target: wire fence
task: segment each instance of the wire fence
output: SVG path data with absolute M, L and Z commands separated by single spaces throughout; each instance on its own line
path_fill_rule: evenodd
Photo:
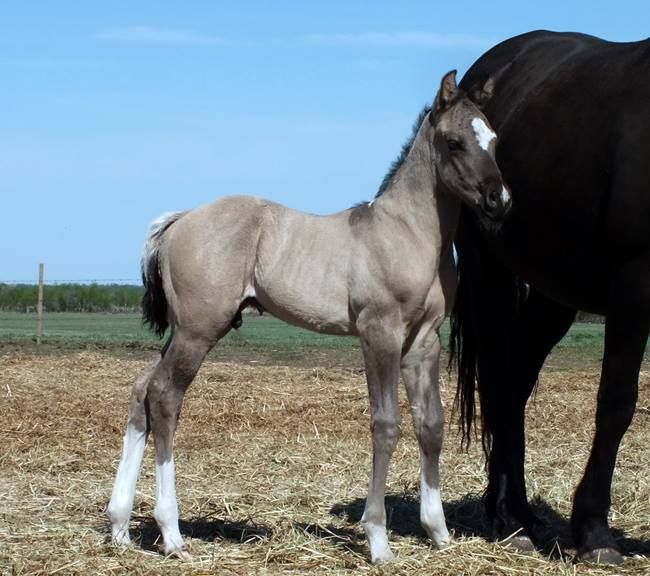
M 95 284 L 100 285 L 141 285 L 142 281 L 141 278 L 103 278 L 81 279 L 48 279 L 47 276 L 43 282 L 47 285 L 63 285 L 68 284 L 91 285 Z M 38 285 L 39 281 L 38 278 L 24 279 L 13 279 L 5 280 L 0 278 L 0 284 L 9 285 Z

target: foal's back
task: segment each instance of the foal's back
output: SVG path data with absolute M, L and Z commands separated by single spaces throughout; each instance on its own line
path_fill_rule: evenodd
M 228 325 L 243 299 L 256 300 L 259 306 L 286 321 L 309 329 L 336 334 L 355 333 L 348 314 L 350 253 L 354 250 L 355 240 L 350 228 L 348 211 L 326 216 L 312 215 L 293 210 L 276 203 L 248 196 L 229 196 L 191 211 L 170 228 L 161 251 L 161 269 L 165 271 L 164 284 L 177 324 Z

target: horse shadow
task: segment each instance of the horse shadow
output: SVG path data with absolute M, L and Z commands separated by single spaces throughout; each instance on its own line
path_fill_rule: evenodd
M 359 525 L 365 506 L 365 498 L 357 498 L 351 501 L 337 503 L 331 507 L 330 514 L 344 523 L 331 524 L 292 523 L 292 528 L 300 530 L 316 538 L 326 538 L 333 544 L 357 555 L 367 556 L 367 547 L 364 535 Z M 272 538 L 277 528 L 251 521 L 230 521 L 209 516 L 180 521 L 180 530 L 183 536 L 210 542 L 221 540 L 248 545 Z M 569 521 L 542 498 L 536 497 L 530 503 L 538 522 L 533 535 L 538 552 L 551 560 L 564 560 L 575 556 Z M 470 494 L 459 499 L 443 503 L 448 528 L 455 537 L 476 537 L 492 540 L 492 531 L 484 510 L 482 497 Z M 419 500 L 414 494 L 390 495 L 386 496 L 387 523 L 392 535 L 420 539 L 425 545 L 429 540 L 419 522 Z M 144 550 L 159 550 L 160 533 L 154 518 L 140 516 L 133 518 L 132 536 Z M 627 537 L 622 530 L 614 528 L 611 533 L 624 556 L 650 556 L 650 540 Z
M 461 499 L 443 504 L 448 529 L 458 537 L 479 536 L 487 538 L 489 534 L 489 525 L 483 511 L 482 501 L 479 497 L 468 495 Z M 387 517 L 387 525 L 392 534 L 407 537 L 413 537 L 424 540 L 429 540 L 419 522 L 419 499 L 411 494 L 397 495 L 387 494 L 385 498 Z M 361 520 L 365 505 L 365 498 L 358 498 L 348 502 L 335 504 L 329 512 L 349 523 L 358 524 Z
M 273 537 L 277 529 L 272 527 L 250 521 L 230 521 L 207 517 L 199 517 L 188 520 L 180 520 L 179 525 L 180 531 L 183 536 L 202 540 L 210 543 L 218 540 L 247 545 L 255 544 Z M 333 544 L 357 555 L 366 555 L 365 537 L 358 526 L 342 527 L 331 524 L 326 525 L 296 522 L 292 524 L 292 528 L 300 530 L 313 537 L 327 539 Z M 159 552 L 161 548 L 161 537 L 159 529 L 153 517 L 138 516 L 132 518 L 131 537 L 143 550 Z
M 179 520 L 180 533 L 184 536 L 210 542 L 217 540 L 224 540 L 235 543 L 246 544 L 253 544 L 269 538 L 273 531 L 270 527 L 250 521 L 233 521 L 223 520 L 212 517 L 198 517 L 188 520 Z M 145 550 L 158 551 L 161 543 L 161 535 L 157 524 L 153 517 L 133 517 L 134 523 L 131 529 L 131 537 Z
M 560 514 L 546 501 L 538 496 L 531 501 L 531 507 L 538 521 L 533 536 L 537 551 L 551 560 L 561 560 L 576 556 L 568 518 Z M 469 494 L 457 500 L 444 502 L 443 506 L 448 528 L 455 537 L 477 537 L 493 541 L 492 530 L 484 510 L 482 497 Z M 419 522 L 419 501 L 414 495 L 386 495 L 387 525 L 394 535 L 418 538 L 428 543 L 428 538 Z M 622 530 L 613 528 L 612 533 L 616 542 L 624 556 L 650 556 L 650 540 L 643 540 L 626 536 Z M 355 524 L 361 521 L 365 505 L 365 499 L 359 498 L 346 503 L 339 503 L 333 506 L 330 511 L 333 515 Z

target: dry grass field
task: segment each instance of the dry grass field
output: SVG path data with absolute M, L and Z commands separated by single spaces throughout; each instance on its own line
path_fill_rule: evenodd
M 190 542 L 194 560 L 185 564 L 158 554 L 158 531 L 152 519 L 154 488 L 152 450 L 148 448 L 131 524 L 136 546 L 116 551 L 109 542 L 105 512 L 120 451 L 131 382 L 145 365 L 144 360 L 92 352 L 39 356 L 7 351 L 0 360 L 0 574 L 320 574 L 650 574 L 650 535 L 650 373 L 643 371 L 638 411 L 621 451 L 615 476 L 611 523 L 628 558 L 622 568 L 573 565 L 567 523 L 572 492 L 584 466 L 591 438 L 598 378 L 597 371 L 546 371 L 528 413 L 528 472 L 530 495 L 546 525 L 541 532 L 542 549 L 535 555 L 519 555 L 488 541 L 479 495 L 484 485 L 483 459 L 476 442 L 468 453 L 460 450 L 455 424 L 449 426 L 442 463 L 443 495 L 449 527 L 456 533 L 453 544 L 442 552 L 431 549 L 418 524 L 418 454 L 406 405 L 402 404 L 403 436 L 392 463 L 388 489 L 391 542 L 397 561 L 386 567 L 370 566 L 360 523 L 371 459 L 364 374 L 353 368 L 309 368 L 206 362 L 187 396 L 175 445 L 182 530 Z M 449 417 L 454 387 L 445 381 L 444 397 Z

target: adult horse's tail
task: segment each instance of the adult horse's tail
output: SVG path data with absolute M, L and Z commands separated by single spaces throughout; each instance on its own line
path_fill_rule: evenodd
M 159 250 L 163 236 L 170 226 L 182 217 L 186 212 L 164 214 L 153 222 L 150 227 L 145 244 L 141 264 L 142 279 L 145 290 L 142 300 L 142 314 L 143 322 L 149 325 L 150 329 L 162 338 L 169 324 L 167 299 L 165 295 L 159 263 Z
M 505 354 L 504 359 L 509 362 L 509 331 L 514 327 L 520 302 L 520 295 L 516 276 L 494 257 L 486 247 L 480 231 L 466 215 L 461 215 L 456 241 L 457 255 L 458 285 L 454 307 L 451 314 L 450 365 L 456 364 L 458 372 L 457 390 L 455 404 L 460 416 L 463 444 L 468 446 L 475 435 L 472 431 L 477 410 L 476 402 L 477 392 L 480 404 L 481 430 L 482 443 L 486 458 L 489 458 L 494 427 L 499 425 L 504 404 L 503 396 L 505 387 L 495 388 L 497 381 L 494 377 L 494 347 L 499 346 L 498 353 Z
M 456 364 L 458 372 L 457 390 L 455 404 L 460 416 L 463 444 L 468 445 L 475 436 L 472 431 L 477 409 L 476 403 L 477 391 L 480 404 L 481 432 L 483 449 L 488 460 L 491 452 L 492 436 L 508 414 L 510 403 L 515 402 L 511 371 L 517 355 L 513 348 L 516 344 L 517 332 L 523 305 L 527 298 L 527 290 L 514 273 L 495 257 L 486 246 L 479 229 L 468 219 L 461 216 L 457 237 L 457 257 L 458 285 L 454 307 L 451 314 L 450 365 Z
M 455 403 L 460 416 L 462 436 L 462 443 L 467 446 L 471 443 L 472 435 L 472 426 L 476 415 L 475 392 L 478 382 L 478 372 L 477 368 L 478 356 L 477 341 L 472 319 L 470 283 L 465 268 L 465 260 L 459 251 L 457 255 L 458 283 L 455 301 L 450 319 L 451 323 L 450 346 L 450 366 L 455 363 L 458 373 L 457 389 Z M 484 450 L 488 451 L 489 445 L 489 435 L 485 434 L 487 428 L 483 427 L 483 444 Z

